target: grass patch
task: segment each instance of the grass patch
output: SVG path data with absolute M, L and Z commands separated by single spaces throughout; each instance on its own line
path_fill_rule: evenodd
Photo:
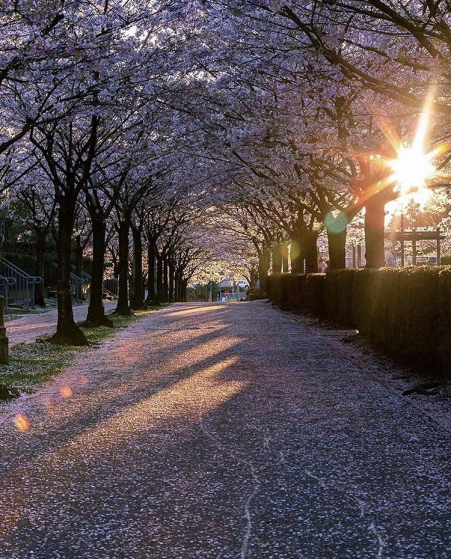
M 18 315 L 42 314 L 42 311 L 31 309 L 12 308 L 8 307 L 6 311 L 6 315 L 13 315 L 11 316 Z
M 59 373 L 65 365 L 69 364 L 76 352 L 75 348 L 55 346 L 51 344 L 41 343 L 34 343 L 30 344 L 20 344 L 13 347 L 10 351 L 10 362 L 8 366 L 0 365 L 0 383 L 17 389 L 21 392 L 32 392 L 34 387 L 48 380 L 53 376 Z
M 31 315 L 42 314 L 43 311 L 41 311 L 30 309 L 24 309 L 8 308 L 5 313 L 5 321 L 8 322 L 18 319 L 25 315 Z
M 60 346 L 48 343 L 40 343 L 36 342 L 29 344 L 19 344 L 11 348 L 9 365 L 0 365 L 0 383 L 15 388 L 21 392 L 30 393 L 35 391 L 39 385 L 60 373 L 62 369 L 68 366 L 80 352 L 85 351 L 90 348 L 80 347 Z M 159 307 L 153 307 L 147 310 L 135 311 L 134 315 L 127 317 L 108 315 L 114 324 L 114 328 L 101 327 L 97 328 L 82 328 L 90 343 L 94 345 L 98 345 L 111 336 L 119 329 L 124 329 L 133 322 L 144 316 L 154 313 Z

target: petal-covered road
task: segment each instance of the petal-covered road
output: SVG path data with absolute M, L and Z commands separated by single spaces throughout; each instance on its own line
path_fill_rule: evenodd
M 359 369 L 320 328 L 270 307 L 266 302 L 230 304 L 179 304 L 137 321 L 102 346 L 84 353 L 73 367 L 44 388 L 39 395 L 0 407 L 1 492 L 0 497 L 0 558 L 166 559 L 213 558 L 290 558 L 450 557 L 451 433 Z M 23 423 L 13 421 L 20 412 Z
M 57 324 L 57 308 L 46 312 L 42 312 L 35 314 L 26 315 L 6 323 L 7 331 L 7 335 L 9 339 L 9 345 L 12 346 L 21 343 L 29 343 L 34 341 L 41 336 L 55 332 Z M 73 308 L 74 319 L 76 322 L 85 320 L 88 312 L 88 304 L 84 304 Z M 109 311 L 113 309 L 117 306 L 117 301 L 104 301 L 104 310 Z

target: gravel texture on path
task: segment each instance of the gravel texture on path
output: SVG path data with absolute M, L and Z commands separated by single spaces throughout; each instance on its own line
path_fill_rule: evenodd
M 10 346 L 16 345 L 20 343 L 31 343 L 41 336 L 55 332 L 57 324 L 57 309 L 46 312 L 41 312 L 37 314 L 30 314 L 6 323 L 7 333 Z M 74 319 L 78 322 L 86 319 L 88 308 L 88 303 L 73 307 Z M 104 306 L 106 311 L 115 309 L 117 305 L 117 301 L 105 301 Z
M 0 557 L 5 559 L 102 558 L 114 559 L 267 558 L 451 558 L 451 505 L 450 432 L 356 366 L 319 327 L 310 325 L 308 320 L 283 313 L 263 302 L 247 303 L 174 305 L 137 321 L 101 345 L 82 354 L 66 372 L 43 387 L 41 394 L 2 405 L 0 415 L 1 494 L 0 499 Z M 29 421 L 29 430 L 18 432 L 13 419 L 20 413 Z

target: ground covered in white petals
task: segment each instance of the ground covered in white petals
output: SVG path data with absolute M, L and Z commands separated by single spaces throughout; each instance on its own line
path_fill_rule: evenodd
M 0 557 L 7 559 L 50 558 L 136 558 L 169 559 L 201 558 L 451 557 L 450 513 L 451 475 L 450 463 L 451 436 L 448 430 L 358 367 L 321 328 L 275 309 L 264 302 L 229 304 L 178 304 L 136 321 L 97 348 L 86 350 L 66 372 L 43 387 L 39 394 L 0 406 L 0 449 L 2 463 Z
M 28 343 L 33 342 L 38 338 L 45 335 L 55 333 L 57 324 L 57 310 L 53 309 L 46 312 L 42 312 L 34 314 L 28 314 L 6 323 L 7 332 L 6 333 L 9 339 L 9 345 L 12 346 L 21 343 Z M 88 303 L 82 305 L 73 307 L 74 320 L 77 322 L 85 320 L 88 312 Z M 117 305 L 117 301 L 105 301 L 104 306 L 106 311 L 110 311 L 115 309 Z

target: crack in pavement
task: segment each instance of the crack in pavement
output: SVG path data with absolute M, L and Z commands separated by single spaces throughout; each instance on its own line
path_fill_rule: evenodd
M 280 312 L 258 302 L 227 307 L 213 314 L 194 314 L 198 307 L 187 303 L 139 320 L 95 351 L 87 353 L 42 389 L 41 395 L 23 400 L 17 409 L 29 419 L 30 431 L 19 433 L 12 422 L 0 426 L 0 443 L 4 489 L 0 503 L 0 556 L 5 559 L 58 557 L 96 559 L 115 557 L 166 559 L 221 557 L 225 559 L 285 559 L 297 557 L 451 557 L 451 540 L 448 529 L 451 476 L 449 470 L 450 434 L 364 372 L 334 346 Z M 63 384 L 73 388 L 73 396 L 67 400 L 57 395 Z M 171 311 L 178 308 L 191 313 L 188 320 Z M 14 404 L 6 404 L 5 413 L 16 409 Z
M 379 544 L 378 554 L 377 557 L 381 557 L 382 555 L 385 544 L 383 540 L 378 531 L 378 528 L 374 519 L 369 526 L 369 530 L 373 532 L 375 534 Z
M 199 424 L 204 435 L 213 442 L 218 449 L 223 451 L 234 459 L 240 464 L 244 464 L 249 468 L 252 479 L 254 483 L 254 488 L 246 500 L 244 507 L 244 513 L 246 520 L 246 527 L 240 553 L 240 559 L 246 559 L 250 539 L 252 532 L 252 520 L 250 507 L 254 497 L 258 494 L 261 484 L 261 483 L 257 475 L 255 466 L 248 460 L 240 457 L 234 452 L 226 446 L 206 428 L 201 414 L 199 417 Z M 265 443 L 267 442 L 267 438 L 265 438 Z
M 348 498 L 350 498 L 358 504 L 360 511 L 360 518 L 364 518 L 365 514 L 365 508 L 368 504 L 366 502 L 358 498 L 351 495 L 348 495 L 344 492 L 332 487 L 328 486 L 323 479 L 313 474 L 309 469 L 305 469 L 306 474 L 311 478 L 317 481 L 321 487 L 329 491 L 332 491 L 338 494 L 341 494 Z M 378 531 L 378 527 L 376 523 L 376 519 L 373 518 L 368 528 L 368 530 L 374 533 L 376 537 L 379 546 L 378 553 L 377 557 L 381 557 L 385 546 L 385 543 L 382 537 Z

